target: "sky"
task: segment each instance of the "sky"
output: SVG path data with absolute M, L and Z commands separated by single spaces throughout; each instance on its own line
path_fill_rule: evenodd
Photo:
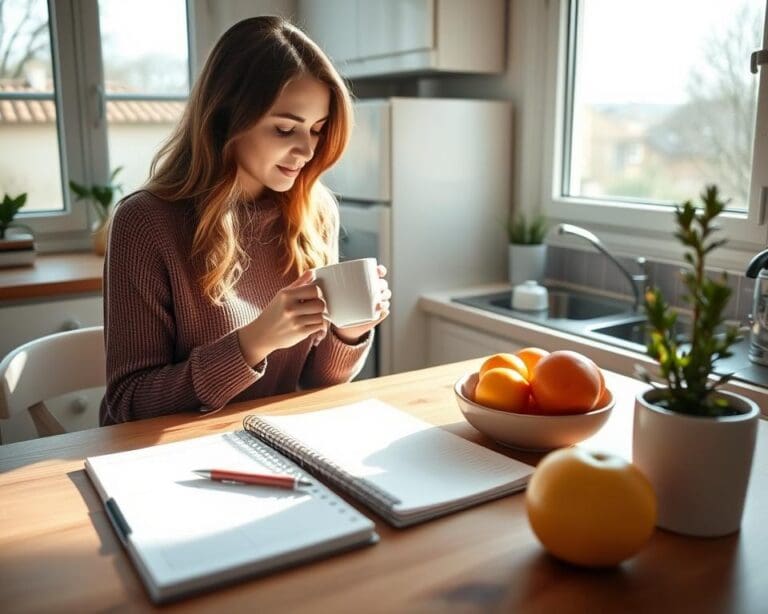
M 125 57 L 150 53 L 157 53 L 185 60 L 187 53 L 186 22 L 185 0 L 99 0 L 100 20 L 103 37 L 108 39 L 116 54 Z
M 671 104 L 686 101 L 685 89 L 690 68 L 702 62 L 702 47 L 707 33 L 722 32 L 742 4 L 747 3 L 758 10 L 760 15 L 765 16 L 766 0 L 585 0 L 585 10 L 581 83 L 586 86 L 582 92 L 583 100 L 588 103 L 623 103 L 630 102 Z M 744 62 L 744 70 L 749 72 L 749 57 Z M 681 29 L 678 23 L 686 23 L 689 27 Z

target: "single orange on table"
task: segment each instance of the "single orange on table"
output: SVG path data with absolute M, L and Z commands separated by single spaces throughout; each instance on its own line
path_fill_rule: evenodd
M 475 390 L 475 402 L 487 407 L 498 410 L 525 413 L 527 409 L 530 393 L 530 384 L 519 372 L 513 369 L 502 367 L 488 369 L 480 378 Z
M 616 565 L 637 553 L 646 543 L 654 532 L 657 515 L 657 499 L 652 487 L 645 476 L 633 465 L 624 459 L 615 455 L 591 451 L 577 447 L 563 449 L 550 453 L 538 465 L 526 489 L 526 509 L 531 527 L 542 545 L 554 556 L 574 564 L 592 567 L 603 567 Z
M 511 369 L 518 372 L 524 379 L 528 380 L 529 376 L 529 371 L 524 361 L 519 357 L 514 354 L 506 353 L 499 353 L 491 356 L 482 363 L 478 375 L 481 380 L 486 372 L 495 368 L 504 368 Z
M 543 413 L 557 415 L 587 412 L 595 408 L 605 387 L 602 373 L 592 360 L 574 351 L 560 350 L 541 358 L 535 368 L 531 380 L 531 389 L 537 403 Z

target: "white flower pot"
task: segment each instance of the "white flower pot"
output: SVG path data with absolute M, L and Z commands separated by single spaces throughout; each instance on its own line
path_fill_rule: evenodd
M 637 396 L 635 404 L 632 457 L 635 464 L 651 482 L 658 499 L 658 527 L 678 533 L 702 537 L 716 537 L 730 534 L 739 530 L 746 496 L 757 432 L 759 409 L 753 401 L 736 394 L 724 392 L 717 393 L 739 414 L 725 417 L 701 417 L 672 412 L 653 404 L 660 396 L 660 390 L 650 389 Z
M 518 285 L 528 280 L 543 281 L 545 272 L 547 248 L 546 244 L 529 245 L 519 244 L 508 244 L 508 269 L 509 279 L 512 286 Z

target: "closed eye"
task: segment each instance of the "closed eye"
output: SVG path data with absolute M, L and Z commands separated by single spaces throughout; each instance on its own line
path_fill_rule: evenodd
M 275 129 L 278 136 L 287 137 L 293 134 L 295 130 L 293 128 L 285 130 L 277 127 Z M 310 133 L 312 136 L 319 137 L 323 134 L 323 128 L 316 130 L 310 130 Z

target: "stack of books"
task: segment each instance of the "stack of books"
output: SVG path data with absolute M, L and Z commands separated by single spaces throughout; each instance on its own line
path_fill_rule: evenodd
M 0 267 L 26 266 L 33 265 L 36 253 L 33 235 L 21 234 L 19 235 L 13 235 L 4 239 L 0 239 Z

